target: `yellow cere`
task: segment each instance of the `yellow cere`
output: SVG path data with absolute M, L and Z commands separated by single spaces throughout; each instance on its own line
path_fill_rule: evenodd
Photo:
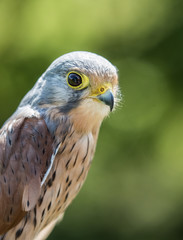
M 99 87 L 93 91 L 92 90 L 92 95 L 93 97 L 103 94 L 108 90 L 111 89 L 112 91 L 112 84 L 111 83 L 107 83 Z

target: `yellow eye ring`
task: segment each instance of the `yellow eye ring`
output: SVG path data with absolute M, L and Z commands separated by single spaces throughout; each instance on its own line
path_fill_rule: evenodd
M 72 71 L 68 73 L 67 76 L 67 83 L 69 86 L 70 87 L 74 89 L 78 90 L 86 88 L 89 84 L 89 79 L 86 75 L 73 71 Z

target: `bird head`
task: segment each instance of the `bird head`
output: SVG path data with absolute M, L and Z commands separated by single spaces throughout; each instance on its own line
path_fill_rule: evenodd
M 113 110 L 116 103 L 118 88 L 118 80 L 116 68 L 106 59 L 96 54 L 88 52 L 77 51 L 66 54 L 60 57 L 54 61 L 40 78 L 32 89 L 23 100 L 20 105 L 21 106 L 28 104 L 37 109 L 56 108 L 61 112 L 69 115 L 79 121 L 77 125 L 81 125 L 83 120 L 89 121 L 100 122 Z

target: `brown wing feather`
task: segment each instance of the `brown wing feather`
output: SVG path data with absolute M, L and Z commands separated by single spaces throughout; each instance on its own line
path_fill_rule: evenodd
M 49 166 L 54 149 L 53 148 L 53 140 L 51 136 L 44 120 L 35 118 L 22 118 L 7 123 L 0 132 L 0 217 L 0 234 L 4 233 L 9 229 L 14 226 L 23 218 L 27 211 L 31 210 L 34 207 L 38 200 L 41 188 L 41 181 Z

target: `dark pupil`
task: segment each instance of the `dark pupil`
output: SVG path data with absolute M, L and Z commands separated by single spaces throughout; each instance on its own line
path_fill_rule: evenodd
M 79 86 L 82 82 L 81 76 L 75 73 L 70 73 L 68 77 L 68 83 L 72 86 Z

